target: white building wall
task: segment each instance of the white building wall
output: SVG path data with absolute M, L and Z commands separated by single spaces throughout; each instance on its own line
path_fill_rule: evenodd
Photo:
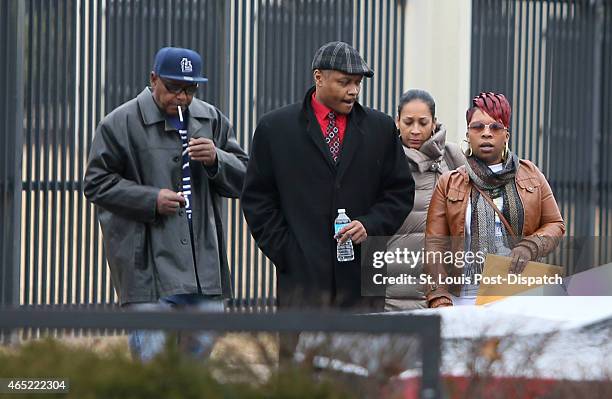
M 465 138 L 465 111 L 473 94 L 469 93 L 470 87 L 471 27 L 471 0 L 406 0 L 405 8 L 406 21 L 404 43 L 406 53 L 403 92 L 414 87 L 429 91 L 436 101 L 436 113 L 439 121 L 445 124 L 448 130 L 448 140 L 458 143 Z

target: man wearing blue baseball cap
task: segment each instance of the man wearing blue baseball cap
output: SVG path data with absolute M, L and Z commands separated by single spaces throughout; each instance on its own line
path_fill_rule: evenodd
M 222 221 L 221 197 L 237 198 L 242 188 L 248 157 L 238 143 L 230 121 L 217 108 L 194 97 L 200 84 L 208 81 L 202 74 L 202 58 L 197 52 L 187 48 L 165 47 L 157 52 L 150 76 L 150 85 L 135 98 L 115 109 L 100 122 L 91 146 L 85 178 L 85 194 L 97 207 L 113 284 L 122 305 L 141 310 L 182 307 L 191 307 L 209 311 L 223 311 L 224 298 L 232 296 Z M 165 335 L 162 331 L 136 331 L 129 336 L 131 351 L 142 360 L 149 360 L 164 347 Z M 214 335 L 202 334 L 180 336 L 180 343 L 192 354 L 205 357 L 213 347 Z

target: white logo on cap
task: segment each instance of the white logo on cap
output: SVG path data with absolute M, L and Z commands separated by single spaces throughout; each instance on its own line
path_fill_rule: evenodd
M 191 73 L 193 70 L 191 61 L 187 58 L 182 58 L 181 63 L 181 71 L 184 73 Z

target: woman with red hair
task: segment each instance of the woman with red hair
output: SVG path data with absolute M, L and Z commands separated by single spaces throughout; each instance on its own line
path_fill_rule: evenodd
M 482 273 L 485 254 L 497 254 L 512 258 L 510 273 L 521 273 L 528 261 L 535 260 L 548 254 L 557 246 L 566 229 L 558 207 L 546 178 L 532 162 L 518 158 L 509 148 L 508 143 L 510 136 L 509 127 L 511 112 L 510 104 L 504 95 L 488 92 L 475 97 L 466 113 L 467 127 L 466 140 L 468 144 L 466 165 L 444 174 L 438 182 L 428 209 L 426 233 L 426 258 L 425 269 L 430 278 L 427 290 L 428 307 L 474 304 L 478 289 L 475 276 Z M 449 251 L 453 254 L 452 261 L 446 256 L 434 256 Z

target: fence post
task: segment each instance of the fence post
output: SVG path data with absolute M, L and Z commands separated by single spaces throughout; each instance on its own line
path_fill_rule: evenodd
M 23 122 L 23 90 L 25 2 L 21 0 L 13 0 L 1 4 L 0 13 L 0 38 L 4 37 L 0 53 L 5 64 L 0 67 L 0 100 L 0 118 L 2 142 L 0 152 L 0 219 L 2 223 L 0 229 L 0 306 L 15 306 L 19 304 L 21 213 L 22 178 L 21 173 Z M 0 330 L 0 343 L 8 344 L 17 338 L 11 329 Z
M 0 12 L 0 30 L 4 31 L 0 37 L 4 36 L 2 56 L 4 66 L 0 67 L 0 99 L 0 121 L 3 125 L 2 132 L 2 147 L 0 154 L 0 174 L 1 178 L 0 211 L 2 224 L 0 230 L 0 305 L 19 305 L 20 248 L 20 240 L 22 179 L 21 172 L 23 120 L 23 90 L 25 2 L 21 0 L 12 0 L 2 4 Z
M 605 240 L 600 240 L 595 243 L 596 219 L 597 208 L 602 205 L 599 198 L 601 198 L 599 190 L 601 186 L 599 183 L 603 180 L 602 160 L 600 157 L 600 147 L 603 143 L 603 133 L 602 112 L 606 112 L 603 108 L 603 85 L 604 79 L 609 78 L 604 76 L 603 68 L 605 45 L 604 35 L 605 27 L 605 12 L 603 0 L 592 0 L 593 13 L 594 17 L 593 70 L 592 103 L 593 104 L 592 117 L 593 134 L 591 152 L 590 178 L 591 184 L 589 188 L 590 192 L 589 232 L 592 236 L 587 238 L 587 242 L 591 242 L 591 256 L 589 266 L 596 266 L 599 264 L 592 262 L 597 258 L 593 250 L 597 250 L 599 246 L 605 245 Z M 610 2 L 608 6 L 612 6 Z
M 442 356 L 441 319 L 437 318 L 426 319 L 428 326 L 424 328 L 431 333 L 422 334 L 420 343 L 422 356 L 422 374 L 420 392 L 421 399 L 438 399 L 442 397 L 441 386 L 441 366 Z

